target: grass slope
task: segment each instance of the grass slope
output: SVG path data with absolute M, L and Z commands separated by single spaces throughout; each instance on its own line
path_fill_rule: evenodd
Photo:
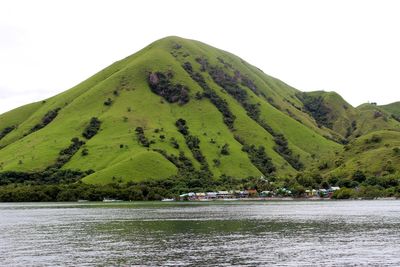
M 379 107 L 387 112 L 395 115 L 400 116 L 400 102 L 395 102 L 393 103 L 379 106 Z
M 383 175 L 395 172 L 400 164 L 400 132 L 385 130 L 370 133 L 352 141 L 342 156 L 338 157 L 334 163 L 339 166 L 330 172 L 331 175 L 335 175 L 341 177 L 349 177 L 357 170 L 361 170 L 370 176 L 375 175 Z
M 400 123 L 394 119 L 388 111 L 385 111 L 384 107 L 377 106 L 373 104 L 364 104 L 356 108 L 353 107 L 342 98 L 341 96 L 334 92 L 316 91 L 313 92 L 302 93 L 305 95 L 313 98 L 314 99 L 322 99 L 321 110 L 318 110 L 320 116 L 325 120 L 322 127 L 331 133 L 331 136 L 338 140 L 342 140 L 347 139 L 348 141 L 371 132 L 384 129 L 400 131 Z M 391 107 L 389 104 L 389 109 L 396 110 L 396 102 Z

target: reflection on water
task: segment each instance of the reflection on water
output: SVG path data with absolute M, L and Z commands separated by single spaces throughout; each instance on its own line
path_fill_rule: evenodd
M 359 265 L 380 266 L 400 266 L 400 201 L 355 201 L 303 202 L 292 201 L 286 202 L 221 203 L 106 203 L 90 203 L 74 204 L 46 203 L 0 204 L 0 266 L 53 266 L 57 265 L 80 266 L 127 266 L 184 266 L 202 264 L 224 266 L 238 265 L 243 266 L 277 265 L 282 266 L 355 266 Z

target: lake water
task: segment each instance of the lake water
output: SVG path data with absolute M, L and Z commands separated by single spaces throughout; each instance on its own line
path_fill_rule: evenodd
M 214 266 L 400 266 L 400 201 L 307 201 L 182 203 L 143 202 L 113 203 L 0 203 L 0 266 L 191 266 L 195 265 Z

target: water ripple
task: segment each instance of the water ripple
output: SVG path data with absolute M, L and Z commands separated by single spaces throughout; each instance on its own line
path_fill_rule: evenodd
M 34 203 L 0 204 L 0 266 L 191 266 L 200 264 L 211 266 L 400 266 L 400 205 L 400 201 L 360 201 L 310 202 L 283 202 L 209 203 L 113 203 L 109 204 L 97 203 L 76 204 L 72 203 Z

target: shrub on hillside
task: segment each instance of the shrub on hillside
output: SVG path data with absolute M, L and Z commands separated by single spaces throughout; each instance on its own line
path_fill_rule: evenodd
M 82 156 L 86 156 L 89 155 L 89 152 L 87 148 L 84 148 L 81 153 Z
M 304 166 L 302 162 L 300 162 L 299 157 L 294 155 L 293 154 L 291 149 L 289 149 L 287 140 L 286 139 L 283 134 L 275 134 L 274 137 L 274 141 L 276 145 L 274 146 L 274 150 L 280 154 L 294 169 L 299 170 L 303 169 Z
M 202 57 L 198 57 L 197 59 L 196 57 L 196 61 L 200 64 L 200 67 L 201 65 L 200 70 L 203 72 L 207 70 L 208 66 L 208 60 L 206 58 Z
M 8 126 L 10 127 L 5 127 L 4 129 L 0 131 L 0 140 L 4 138 L 4 137 L 16 128 L 15 126 Z
M 105 100 L 103 104 L 106 106 L 111 106 L 113 102 L 114 101 L 110 98 L 106 99 L 108 100 Z
M 260 95 L 260 93 L 258 89 L 253 80 L 252 81 L 249 77 L 242 75 L 237 71 L 240 75 L 241 83 L 243 85 L 247 87 L 251 90 L 257 95 Z
M 216 167 L 220 166 L 221 163 L 219 159 L 213 159 L 214 166 Z
M 324 126 L 328 128 L 332 128 L 332 123 L 329 118 L 329 114 L 330 110 L 325 104 L 323 99 L 322 96 L 312 96 L 306 93 L 299 93 L 295 96 L 297 96 L 299 100 L 301 100 L 303 104 L 306 111 L 314 118 L 317 123 L 319 127 Z
M 184 136 L 186 144 L 191 151 L 194 158 L 201 164 L 201 168 L 203 168 L 205 173 L 209 176 L 211 175 L 211 174 L 208 168 L 208 164 L 206 160 L 199 147 L 200 141 L 198 137 L 193 135 L 190 135 L 188 126 L 186 125 L 186 121 L 181 118 L 177 120 L 175 124 L 178 129 L 179 132 Z
M 172 138 L 171 136 L 170 141 L 171 144 L 174 148 L 179 149 L 179 144 L 177 140 L 173 137 Z
M 146 137 L 144 133 L 144 129 L 141 127 L 137 127 L 135 130 L 138 141 L 141 145 L 145 147 L 149 147 L 150 146 L 150 142 L 149 141 Z
M 188 127 L 186 125 L 186 121 L 183 119 L 181 118 L 177 120 L 175 124 L 178 129 L 178 130 L 181 134 L 185 136 L 188 135 Z
M 85 142 L 80 140 L 76 137 L 75 137 L 71 139 L 71 143 L 67 148 L 63 149 L 59 152 L 59 155 L 54 164 L 47 167 L 47 169 L 59 169 L 67 163 L 74 155 L 80 148 L 82 146 L 86 143 Z
M 150 73 L 148 77 L 148 83 L 152 91 L 156 94 L 161 96 L 170 103 L 178 102 L 183 105 L 189 101 L 189 90 L 186 86 L 179 84 L 173 84 L 171 80 L 173 74 L 169 73 L 167 74 L 160 72 L 156 72 L 154 73 Z
M 381 117 L 383 117 L 383 113 L 380 111 L 374 111 L 374 116 L 373 114 L 374 119 Z
M 198 150 L 200 142 L 200 141 L 198 137 L 191 135 L 187 135 L 185 138 L 187 146 L 192 150 L 192 149 L 197 148 Z
M 229 148 L 229 144 L 225 143 L 222 147 L 220 153 L 223 155 L 229 155 L 230 153 Z
M 252 163 L 266 176 L 271 174 L 275 172 L 276 169 L 272 162 L 271 158 L 268 157 L 265 151 L 265 147 L 259 146 L 258 148 L 253 145 L 249 146 L 250 145 L 244 145 L 242 149 L 242 151 L 246 152 L 248 155 Z
M 84 130 L 82 134 L 86 139 L 90 139 L 94 136 L 96 135 L 99 130 L 101 125 L 101 121 L 96 117 L 92 117 L 89 123 Z
M 57 116 L 60 109 L 61 108 L 58 108 L 51 110 L 46 113 L 42 118 L 40 123 L 36 124 L 33 128 L 30 129 L 29 133 L 32 133 L 39 130 L 43 128 L 52 122 Z
M 382 137 L 381 137 L 377 135 L 372 135 L 372 137 L 368 139 L 365 139 L 365 143 L 367 144 L 376 143 L 380 143 L 382 141 Z

